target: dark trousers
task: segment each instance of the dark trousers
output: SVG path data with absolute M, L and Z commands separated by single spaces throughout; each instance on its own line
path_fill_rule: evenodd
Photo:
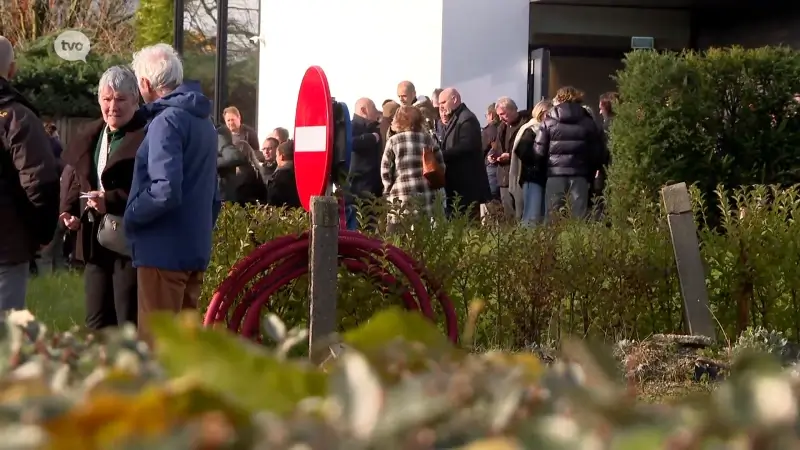
M 84 275 L 86 302 L 86 325 L 88 329 L 97 330 L 107 327 L 121 325 L 127 322 L 137 324 L 138 303 L 137 298 L 137 273 L 129 258 L 116 258 L 108 263 L 98 264 L 86 263 L 84 270 Z
M 456 197 L 449 197 L 446 199 L 445 214 L 448 220 L 457 214 L 463 214 L 467 215 L 469 219 L 473 220 L 479 223 L 481 215 L 480 213 L 481 209 L 479 203 L 465 204 L 462 199 L 459 199 L 459 203 L 456 207 Z
M 572 217 L 581 219 L 586 218 L 588 210 L 589 196 L 589 184 L 587 178 L 583 177 L 548 177 L 545 188 L 545 195 L 546 221 L 550 219 L 553 214 L 557 214 L 562 208 L 568 206 Z

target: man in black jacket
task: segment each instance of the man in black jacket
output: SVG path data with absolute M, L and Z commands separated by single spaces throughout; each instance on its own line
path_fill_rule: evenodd
M 361 98 L 356 102 L 355 109 L 351 124 L 352 128 L 352 152 L 348 178 L 349 182 L 349 194 L 346 199 L 346 220 L 348 230 L 354 230 L 358 229 L 358 223 L 355 200 L 368 200 L 381 197 L 383 188 L 380 172 L 380 167 L 383 151 L 383 140 L 380 135 L 379 122 L 381 115 L 373 101 L 367 98 Z
M 36 110 L 9 82 L 15 71 L 14 52 L 11 43 L 0 35 L 0 218 L 0 310 L 25 309 L 25 301 L 30 264 L 36 252 L 51 241 L 58 221 L 59 191 L 59 177 L 56 160 L 47 134 Z
M 480 205 L 489 202 L 491 197 L 482 144 L 480 123 L 475 115 L 464 104 L 458 91 L 452 87 L 443 90 L 439 97 L 439 105 L 440 115 L 447 118 L 442 141 L 442 152 L 445 164 L 446 193 L 447 201 L 446 209 L 449 215 L 454 214 L 456 207 L 455 203 L 458 198 L 458 210 L 469 211 L 470 216 L 478 220 L 480 216 Z
M 547 216 L 562 209 L 569 197 L 572 216 L 578 218 L 585 218 L 587 214 L 589 195 L 589 184 L 597 172 L 604 164 L 603 158 L 604 148 L 601 132 L 588 110 L 582 106 L 583 96 L 582 92 L 572 87 L 564 87 L 558 90 L 553 102 L 554 106 L 546 116 L 536 137 L 534 152 L 537 162 L 547 167 L 547 178 L 545 190 L 545 203 Z
M 264 182 L 260 179 L 256 157 L 256 153 L 244 139 L 234 145 L 231 131 L 224 126 L 217 128 L 218 136 L 218 148 L 217 167 L 219 188 L 223 201 L 235 203 L 242 205 L 265 201 L 266 187 Z
M 293 163 L 294 149 L 294 143 L 291 139 L 279 145 L 277 152 L 277 161 L 278 167 L 267 184 L 267 204 L 278 207 L 297 208 L 301 208 L 302 206 L 297 189 L 295 171 Z

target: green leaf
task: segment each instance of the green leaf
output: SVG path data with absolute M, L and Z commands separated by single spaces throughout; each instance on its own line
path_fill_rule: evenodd
M 641 428 L 628 430 L 614 437 L 613 441 L 610 447 L 613 450 L 630 450 L 651 449 L 662 448 L 667 439 L 667 435 L 663 430 L 653 427 L 648 428 L 642 427 Z
M 180 316 L 178 321 L 171 315 L 154 315 L 151 320 L 152 331 L 155 337 L 157 358 L 172 377 L 188 377 L 210 391 L 222 394 L 236 402 L 240 406 L 250 411 L 271 411 L 280 414 L 290 412 L 301 399 L 313 396 L 324 396 L 327 392 L 327 376 L 315 368 L 292 362 L 281 361 L 261 347 L 246 344 L 240 339 L 224 331 L 202 327 L 194 314 Z
M 362 352 L 369 353 L 377 350 L 398 339 L 424 344 L 428 349 L 451 349 L 452 345 L 444 334 L 430 321 L 418 312 L 404 310 L 399 307 L 391 307 L 376 314 L 365 324 L 344 334 L 343 338 L 344 342 Z

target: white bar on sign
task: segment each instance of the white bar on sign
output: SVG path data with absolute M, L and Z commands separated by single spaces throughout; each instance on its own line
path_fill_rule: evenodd
M 326 150 L 327 142 L 327 126 L 307 126 L 305 127 L 299 127 L 295 128 L 294 145 L 294 152 L 323 152 Z

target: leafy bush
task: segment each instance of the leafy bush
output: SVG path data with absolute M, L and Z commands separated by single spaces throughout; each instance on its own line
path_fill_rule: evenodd
M 760 353 L 766 353 L 782 357 L 787 351 L 788 341 L 781 332 L 767 330 L 759 326 L 760 327 L 748 327 L 738 338 L 733 348 L 733 357 L 736 358 L 746 354 L 755 352 Z
M 0 347 L 4 355 L 0 369 L 0 405 L 5 413 L 0 428 L 0 448 L 19 450 L 46 448 L 182 449 L 322 449 L 495 448 L 499 449 L 652 448 L 704 448 L 713 444 L 751 448 L 792 448 L 798 444 L 798 379 L 765 357 L 749 357 L 734 368 L 733 376 L 712 393 L 710 401 L 653 407 L 634 400 L 609 354 L 569 340 L 562 347 L 560 359 L 547 368 L 530 353 L 468 353 L 454 346 L 418 313 L 406 313 L 394 308 L 378 314 L 367 324 L 344 334 L 331 347 L 335 354 L 320 366 L 287 356 L 287 349 L 302 342 L 303 329 L 288 329 L 275 315 L 264 320 L 264 334 L 275 338 L 271 346 L 258 346 L 216 329 L 201 328 L 195 315 L 154 317 L 155 359 L 147 346 L 135 340 L 129 329 L 86 338 L 69 333 L 51 337 L 26 311 L 13 313 L 0 328 Z
M 100 113 L 97 98 L 97 89 L 100 78 L 105 70 L 114 65 L 130 65 L 132 55 L 99 55 L 93 52 L 88 55 L 86 63 L 65 61 L 56 55 L 53 48 L 54 35 L 39 40 L 21 51 L 18 56 L 18 71 L 13 80 L 14 86 L 28 98 L 39 110 L 42 115 L 53 117 L 99 117 Z M 228 104 L 237 105 L 247 123 L 254 125 L 256 121 L 258 61 L 257 52 L 253 52 L 228 62 Z M 212 99 L 214 94 L 215 54 L 203 52 L 190 48 L 184 54 L 185 75 L 187 79 L 199 80 L 204 93 Z
M 64 60 L 56 55 L 53 48 L 54 36 L 40 39 L 18 54 L 18 70 L 13 80 L 13 84 L 44 116 L 59 117 L 99 117 L 100 113 L 98 102 L 98 84 L 103 72 L 110 66 L 130 63 L 130 59 L 117 56 L 103 56 L 93 53 L 89 54 L 85 63 L 81 61 L 72 62 Z
M 800 54 L 788 48 L 768 47 L 750 50 L 739 48 L 713 49 L 706 52 L 662 53 L 650 51 L 635 51 L 627 55 L 624 69 L 617 74 L 621 102 L 616 108 L 617 114 L 611 130 L 613 164 L 610 170 L 608 196 L 612 209 L 624 217 L 643 198 L 656 199 L 659 187 L 672 182 L 696 183 L 703 194 L 709 197 L 720 183 L 727 189 L 756 184 L 779 184 L 786 186 L 799 182 L 800 155 L 796 150 L 800 144 L 800 117 L 794 95 L 800 91 Z
M 477 345 L 482 348 L 529 348 L 536 344 L 559 341 L 566 335 L 588 336 L 614 342 L 624 338 L 639 340 L 654 333 L 681 333 L 683 329 L 682 304 L 672 248 L 664 214 L 654 205 L 647 213 L 631 218 L 627 224 L 608 227 L 602 224 L 560 221 L 549 226 L 532 229 L 470 226 L 464 218 L 457 217 L 445 226 L 410 219 L 394 234 L 385 234 L 385 218 L 376 232 L 423 263 L 452 299 L 462 324 L 467 316 L 469 304 L 476 298 L 485 302 L 487 310 L 477 323 Z M 711 310 L 729 340 L 747 327 L 759 325 L 785 333 L 788 338 L 800 342 L 799 282 L 794 275 L 800 261 L 800 226 L 792 218 L 800 214 L 796 188 L 784 190 L 763 186 L 730 191 L 720 190 L 717 197 L 733 200 L 721 202 L 722 231 L 703 226 L 700 236 L 702 254 L 705 262 Z M 266 208 L 225 207 L 221 215 L 203 295 L 207 301 L 235 262 L 251 252 L 257 245 L 280 235 L 298 233 L 309 229 L 308 217 L 302 212 L 287 213 Z M 365 322 L 375 312 L 400 301 L 396 293 L 381 293 L 372 283 L 341 268 L 338 307 L 342 331 Z M 308 282 L 305 276 L 274 295 L 268 308 L 292 324 L 305 324 L 308 316 Z M 696 219 L 702 225 L 710 207 L 695 189 Z M 387 211 L 376 205 L 364 205 L 363 217 L 370 208 L 384 219 Z M 768 195 L 773 201 L 765 206 L 762 199 Z

